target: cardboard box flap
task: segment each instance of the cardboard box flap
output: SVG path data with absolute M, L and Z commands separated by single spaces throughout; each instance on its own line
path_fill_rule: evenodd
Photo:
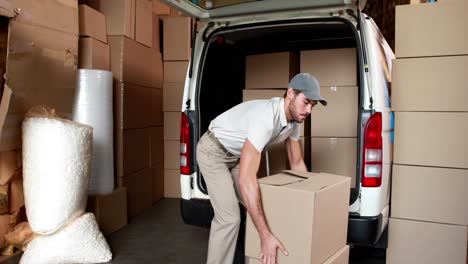
M 257 181 L 261 184 L 263 184 L 277 186 L 283 186 L 291 184 L 296 182 L 300 182 L 304 180 L 304 178 L 293 175 L 284 174 L 280 173 L 281 174 L 278 174 L 267 177 L 262 178 Z
M 292 184 L 288 187 L 299 190 L 305 190 L 309 191 L 318 192 L 322 191 L 344 183 L 344 182 L 349 181 L 348 185 L 350 185 L 350 178 L 348 177 L 331 174 L 322 173 L 318 174 L 312 174 L 311 172 L 312 177 L 311 177 L 300 184 Z
M 291 170 L 284 170 L 283 172 L 287 174 L 293 175 L 297 177 L 300 177 L 305 179 L 318 175 L 317 173 L 304 172 Z

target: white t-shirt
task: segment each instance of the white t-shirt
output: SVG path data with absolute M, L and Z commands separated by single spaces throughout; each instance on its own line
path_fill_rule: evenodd
M 209 128 L 223 145 L 231 154 L 239 156 L 245 141 L 248 139 L 260 153 L 265 146 L 278 143 L 285 141 L 288 137 L 293 140 L 299 140 L 300 134 L 300 124 L 294 121 L 287 122 L 284 106 L 284 98 L 277 97 L 267 100 L 253 100 L 242 103 L 228 110 L 210 122 Z

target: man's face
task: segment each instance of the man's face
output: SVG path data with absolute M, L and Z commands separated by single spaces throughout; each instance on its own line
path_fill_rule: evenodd
M 317 104 L 317 101 L 311 100 L 306 97 L 303 93 L 296 94 L 293 92 L 294 93 L 294 97 L 291 101 L 290 105 L 289 106 L 289 110 L 293 120 L 299 123 L 301 123 L 309 116 L 311 112 L 313 107 Z

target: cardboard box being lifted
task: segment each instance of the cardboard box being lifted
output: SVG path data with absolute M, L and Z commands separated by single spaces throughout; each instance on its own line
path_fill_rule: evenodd
M 325 261 L 320 264 L 348 264 L 349 260 L 349 252 L 350 250 L 348 245 L 346 245 Z M 245 264 L 262 264 L 262 263 L 259 259 L 253 258 L 248 258 L 247 256 Z M 280 254 L 282 253 L 277 253 Z
M 350 184 L 350 178 L 329 174 L 304 173 L 292 171 L 287 171 L 268 177 L 258 179 L 262 196 L 264 212 L 271 231 L 278 237 L 289 252 L 288 257 L 278 253 L 278 263 L 287 264 L 307 263 L 314 264 L 322 263 L 346 245 Z M 248 215 L 246 226 L 246 237 L 245 256 L 256 258 L 260 255 L 260 240 L 256 229 Z
M 106 16 L 107 23 L 107 35 L 123 35 L 131 39 L 135 39 L 135 24 L 136 4 L 135 0 L 99 0 L 99 11 Z
M 152 47 L 153 35 L 153 27 L 152 20 L 153 22 L 152 13 L 152 0 L 136 0 L 135 31 L 135 40 L 149 47 Z
M 246 62 L 245 85 L 246 89 L 274 89 L 278 88 L 283 89 L 287 89 L 290 79 L 299 72 L 299 57 L 297 53 L 293 52 L 280 52 L 278 53 L 270 53 L 266 54 L 250 55 L 246 57 Z

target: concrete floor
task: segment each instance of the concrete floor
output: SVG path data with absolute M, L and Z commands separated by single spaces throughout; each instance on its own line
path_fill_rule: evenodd
M 209 231 L 207 229 L 190 226 L 184 224 L 180 216 L 179 205 L 179 199 L 164 199 L 156 204 L 152 207 L 130 221 L 126 227 L 112 234 L 108 237 L 108 241 L 111 247 L 113 254 L 113 259 L 110 263 L 114 264 L 147 263 L 176 264 L 201 264 L 206 262 L 207 245 Z M 351 264 L 385 264 L 385 252 L 359 248 L 351 250 Z M 18 263 L 21 257 L 19 254 L 5 262 L 7 264 Z

